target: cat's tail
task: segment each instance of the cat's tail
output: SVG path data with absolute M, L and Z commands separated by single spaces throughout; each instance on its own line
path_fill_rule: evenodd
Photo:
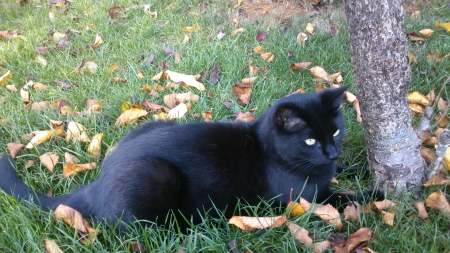
M 86 205 L 88 204 L 83 201 L 79 201 L 83 198 L 75 198 L 78 200 L 74 203 L 72 203 L 75 196 L 70 196 L 73 194 L 57 197 L 50 197 L 34 191 L 22 182 L 18 176 L 14 167 L 14 161 L 9 155 L 3 154 L 0 160 L 0 189 L 11 195 L 19 200 L 27 200 L 32 202 L 36 205 L 41 207 L 46 211 L 50 210 L 54 210 L 60 204 L 64 204 L 72 207 L 77 210 L 83 210 L 83 211 L 87 209 Z

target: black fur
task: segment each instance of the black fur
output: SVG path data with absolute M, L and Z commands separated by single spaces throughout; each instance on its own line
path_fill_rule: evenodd
M 332 178 L 336 173 L 335 161 L 338 156 L 344 131 L 343 120 L 339 109 L 344 88 L 330 89 L 314 94 L 294 94 L 281 99 L 276 104 L 253 123 L 196 123 L 180 125 L 170 121 L 162 121 L 150 122 L 131 132 L 121 141 L 113 152 L 104 159 L 98 179 L 92 183 L 63 196 L 51 198 L 31 191 L 17 176 L 11 158 L 4 154 L 0 161 L 0 188 L 19 199 L 27 199 L 31 196 L 34 203 L 48 209 L 54 209 L 60 204 L 68 205 L 81 212 L 83 216 L 114 221 L 121 217 L 126 223 L 136 219 L 163 222 L 170 209 L 198 222 L 199 211 L 210 209 L 213 205 L 220 210 L 227 209 L 226 216 L 230 216 L 239 199 L 251 205 L 256 205 L 263 199 L 267 200 L 274 199 L 273 206 L 285 206 L 289 201 L 292 188 L 294 196 L 300 195 L 309 201 L 326 202 L 335 205 L 339 202 L 350 200 L 361 200 L 362 196 L 335 193 L 330 190 L 329 185 Z M 304 142 L 308 139 L 315 139 L 316 143 L 312 146 Z

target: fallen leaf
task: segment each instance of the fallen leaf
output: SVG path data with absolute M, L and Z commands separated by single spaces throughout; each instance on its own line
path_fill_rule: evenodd
M 26 146 L 26 149 L 31 149 L 46 141 L 48 141 L 52 136 L 54 132 L 54 130 L 47 130 L 43 131 L 36 131 L 31 134 L 34 136 Z
M 417 11 L 412 12 L 410 16 L 411 20 L 412 19 L 418 20 L 421 19 L 421 12 L 419 10 L 415 10 Z
M 55 210 L 53 214 L 56 220 L 60 220 L 61 218 L 65 222 L 70 226 L 83 233 L 87 233 L 88 231 L 88 226 L 87 222 L 83 219 L 82 215 L 76 210 L 68 206 L 61 204 L 55 209 Z
M 241 83 L 245 85 L 254 85 L 258 79 L 258 77 L 252 77 L 248 78 L 245 78 L 241 80 Z
M 295 63 L 291 64 L 291 70 L 305 70 L 313 63 L 311 62 L 301 62 L 299 63 Z
M 238 29 L 237 29 L 231 32 L 231 36 L 234 36 L 238 34 L 243 32 L 244 30 L 244 28 L 240 28 Z
M 252 90 L 251 86 L 246 85 L 244 84 L 238 83 L 233 86 L 233 90 L 234 92 L 238 97 L 238 102 L 245 105 L 249 102 Z
M 188 109 L 187 105 L 184 103 L 180 103 L 175 107 L 171 109 L 168 113 L 170 119 L 177 119 L 181 118 L 187 113 Z
M 18 92 L 18 90 L 14 84 L 10 85 L 6 85 L 6 89 L 7 89 L 13 92 Z
M 118 14 L 120 12 L 124 10 L 124 7 L 118 6 L 114 7 L 112 7 L 108 9 L 108 14 L 111 18 L 115 18 Z
M 186 34 L 182 42 L 182 46 L 183 45 L 187 44 L 190 39 L 190 37 Z
M 319 66 L 315 66 L 310 69 L 310 72 L 317 77 L 322 79 L 329 83 L 332 83 L 333 81 L 333 80 L 323 68 Z
M 164 112 L 160 112 L 157 114 L 153 114 L 153 118 L 156 120 L 169 120 L 170 118 L 168 114 Z
M 145 78 L 145 76 L 140 72 L 142 71 L 138 70 L 137 75 L 137 77 L 141 79 Z
M 217 35 L 217 39 L 219 40 L 223 39 L 226 35 L 225 33 L 221 32 L 220 31 Z
M 308 23 L 305 30 L 312 35 L 313 35 L 315 34 L 313 25 L 310 23 Z
M 66 141 L 70 141 L 71 140 L 75 142 L 76 141 L 85 142 L 89 142 L 91 141 L 89 137 L 88 138 L 87 130 L 83 125 L 74 121 L 70 121 L 68 124 L 67 128 Z
M 450 205 L 445 197 L 443 191 L 439 190 L 428 196 L 425 203 L 427 207 L 443 212 L 446 216 L 450 216 Z
M 60 41 L 61 40 L 65 38 L 66 38 L 67 35 L 64 33 L 59 32 L 55 32 L 52 36 L 52 38 L 55 43 L 59 43 Z
M 97 164 L 93 162 L 94 163 L 76 164 L 66 164 L 63 169 L 63 176 L 66 178 L 74 175 L 78 172 L 82 172 L 87 170 L 91 170 L 95 168 L 97 165 Z
M 183 30 L 188 33 L 189 33 L 200 30 L 200 26 L 196 25 L 195 26 L 189 27 L 185 27 Z
M 214 68 L 209 78 L 209 82 L 212 84 L 216 84 L 218 82 L 220 73 L 218 66 L 218 63 L 216 62 L 214 62 Z
M 93 74 L 97 72 L 98 66 L 94 61 L 86 60 L 82 60 L 82 62 L 75 68 L 74 72 L 82 74 L 87 73 Z
M 17 156 L 17 155 L 21 149 L 25 148 L 25 145 L 20 143 L 8 143 L 7 146 L 7 150 L 9 150 L 10 154 L 10 155 L 12 158 L 16 158 Z
M 344 245 L 345 246 L 339 246 L 335 245 L 334 248 L 334 252 L 351 252 L 361 244 L 367 242 L 372 236 L 372 232 L 370 228 L 361 228 L 358 230 L 348 238 Z
M 48 88 L 49 87 L 41 83 L 35 82 L 33 82 L 32 86 L 35 90 L 39 91 L 44 90 Z
M 428 218 L 428 214 L 425 208 L 425 203 L 423 202 L 415 202 L 414 205 L 418 211 L 418 216 L 423 220 L 427 219 Z
M 305 42 L 308 38 L 308 37 L 305 33 L 301 32 L 297 35 L 297 43 L 301 46 L 302 46 L 306 43 Z
M 168 78 L 174 82 L 180 82 L 189 86 L 194 87 L 200 90 L 200 91 L 204 91 L 205 89 L 204 85 L 196 80 L 196 76 L 194 75 L 189 75 L 183 74 L 168 70 L 164 70 L 166 71 L 161 72 L 152 78 L 155 81 L 159 81 L 164 77 L 162 76 L 167 76 Z
M 228 222 L 228 224 L 230 224 L 234 225 L 243 230 L 250 231 L 254 229 L 258 229 L 273 228 L 279 227 L 284 224 L 287 220 L 288 219 L 284 216 L 266 217 L 258 217 L 238 216 L 233 216 Z
M 92 138 L 92 140 L 87 150 L 88 153 L 93 156 L 98 158 L 100 156 L 101 152 L 101 144 L 103 136 L 103 133 L 101 133 L 94 135 Z
M 448 32 L 450 32 L 450 22 L 445 23 L 436 21 L 435 24 L 436 28 L 442 28 L 446 30 Z
M 96 48 L 102 44 L 103 42 L 101 36 L 98 34 L 97 33 L 95 40 L 95 41 L 92 47 L 95 49 Z
M 123 78 L 117 77 L 113 78 L 113 81 L 116 82 L 127 83 L 127 80 Z
M 379 210 L 379 212 L 383 219 L 384 224 L 391 226 L 395 225 L 394 224 L 395 211 L 391 211 L 387 212 L 382 210 Z
M 426 41 L 426 39 L 422 37 L 421 36 L 421 35 L 414 32 L 410 33 L 409 32 L 409 37 L 411 41 L 418 41 L 422 42 Z
M 263 40 L 265 40 L 266 36 L 266 35 L 263 31 L 259 31 L 256 36 L 256 38 L 255 38 L 257 42 L 259 42 Z
M 141 108 L 137 107 L 138 108 L 133 107 L 129 109 L 124 111 L 116 120 L 116 125 L 124 125 L 137 120 L 138 118 L 147 116 L 148 114 L 149 113 L 145 110 Z
M 449 146 L 446 150 L 446 152 L 444 156 L 444 164 L 448 171 L 450 171 L 450 148 Z
M 190 102 L 188 101 L 197 102 L 199 101 L 199 96 L 191 92 L 187 92 L 187 93 L 165 95 L 163 98 L 164 103 L 167 107 L 172 108 L 181 103 Z
M 422 105 L 423 106 L 427 106 L 431 103 L 430 102 L 427 97 L 419 92 L 415 91 L 408 94 L 408 99 L 409 103 L 413 103 Z
M 67 152 L 65 152 L 64 155 L 65 163 L 68 164 L 76 164 L 80 163 L 80 160 L 75 156 Z
M 355 223 L 359 223 L 360 214 L 362 211 L 363 210 L 361 204 L 360 204 L 357 202 L 350 202 L 346 207 L 343 212 L 344 216 L 344 220 L 346 220 L 351 221 Z
M 0 31 L 0 40 L 5 39 L 10 39 L 19 38 L 23 40 L 26 40 L 25 36 L 21 35 L 19 35 L 19 30 L 17 29 L 15 30 L 10 30 Z
M 420 154 L 427 164 L 429 164 L 434 160 L 435 156 L 435 151 L 430 149 L 431 148 L 424 147 L 422 146 L 420 149 Z M 437 143 L 436 138 L 437 137 L 432 137 L 428 140 L 430 141 L 424 141 L 423 144 L 424 145 L 428 145 L 432 143 Z
M 142 105 L 148 110 L 151 112 L 158 111 L 166 112 L 166 113 L 170 111 L 170 109 L 164 106 L 159 105 L 155 103 L 149 102 L 151 101 L 146 100 Z
M 53 169 L 56 164 L 57 164 L 59 160 L 59 156 L 56 153 L 52 152 L 48 152 L 40 156 L 39 157 L 40 162 L 48 169 L 53 173 Z
M 260 55 L 264 60 L 265 61 L 269 62 L 269 63 L 274 61 L 275 57 L 276 56 L 272 53 L 270 52 L 266 52 L 268 53 L 263 53 Z
M 120 69 L 120 66 L 116 64 L 113 64 L 109 67 L 108 67 L 107 71 L 110 72 L 116 71 Z
M 128 242 L 128 249 L 132 252 L 136 252 L 143 253 L 148 252 L 148 251 L 144 244 L 133 241 L 129 241 L 131 242 Z
M 203 112 L 202 113 L 202 118 L 203 118 L 205 122 L 211 122 L 212 120 L 212 112 L 210 111 L 205 111 Z
M 260 69 L 258 66 L 250 65 L 249 66 L 249 76 L 252 77 L 258 73 Z
M 55 241 L 45 238 L 43 239 L 45 243 L 45 248 L 48 253 L 64 253 L 59 247 Z
M 68 89 L 69 88 L 71 88 L 71 85 L 65 82 L 58 80 L 53 80 L 53 82 L 57 83 L 60 87 Z
M 4 85 L 9 82 L 10 78 L 11 80 L 13 76 L 11 71 L 9 69 L 4 75 L 0 77 L 0 86 L 3 85 Z
M 45 67 L 46 65 L 47 67 L 47 60 L 41 56 L 40 55 L 36 55 L 32 60 L 32 62 L 39 63 Z
M 419 31 L 419 34 L 425 37 L 430 37 L 434 32 L 433 30 L 429 29 L 423 29 Z
M 312 238 L 307 234 L 309 234 L 307 230 L 292 222 L 288 222 L 288 227 L 290 231 L 290 232 L 294 237 L 294 239 L 304 245 L 309 246 L 313 246 L 313 242 Z
M 295 201 L 290 201 L 288 204 L 286 209 L 289 210 L 290 210 L 290 217 L 296 217 L 300 215 L 302 215 L 306 213 L 305 211 L 299 203 Z
M 335 208 L 330 204 L 326 204 L 328 205 L 315 205 L 314 208 L 313 213 L 318 216 L 323 220 L 327 222 L 332 225 L 334 225 L 336 229 L 340 230 L 341 229 L 343 225 L 341 219 L 340 220 L 340 215 L 336 208 Z
M 239 112 L 236 114 L 236 118 L 235 121 L 242 121 L 248 123 L 249 123 L 255 120 L 256 118 L 251 112 L 247 112 L 243 113 Z

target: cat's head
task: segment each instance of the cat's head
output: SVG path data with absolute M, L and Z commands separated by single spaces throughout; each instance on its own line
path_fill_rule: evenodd
M 334 89 L 327 89 L 317 93 L 303 94 L 299 93 L 288 96 L 279 100 L 274 106 L 271 111 L 270 120 L 274 129 L 272 132 L 275 150 L 284 160 L 290 164 L 305 164 L 305 166 L 332 164 L 337 158 L 340 152 L 340 146 L 344 132 L 344 125 L 342 116 L 339 109 L 342 101 L 342 96 L 348 86 Z

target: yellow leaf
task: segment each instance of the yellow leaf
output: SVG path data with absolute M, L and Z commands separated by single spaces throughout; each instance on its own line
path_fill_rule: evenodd
M 233 216 L 228 222 L 228 224 L 232 224 L 243 230 L 249 231 L 255 229 L 261 229 L 279 227 L 284 224 L 287 220 L 286 216 L 264 217 L 258 217 L 238 216 Z
M 244 28 L 242 27 L 240 28 L 235 30 L 231 32 L 231 36 L 234 36 L 238 34 L 243 32 L 244 30 Z
M 183 30 L 188 33 L 196 31 L 197 31 L 201 28 L 197 25 L 190 27 L 185 27 Z
M 248 85 L 250 85 L 255 84 L 258 78 L 259 77 L 251 77 L 249 78 L 245 78 L 241 80 L 242 83 Z
M 308 23 L 306 27 L 306 31 L 312 35 L 313 35 L 315 34 L 313 25 L 310 23 Z
M 65 33 L 55 32 L 52 37 L 54 42 L 57 43 L 61 42 L 59 41 L 66 37 L 66 34 Z
M 47 130 L 43 131 L 36 131 L 31 134 L 34 136 L 27 145 L 26 147 L 27 149 L 31 149 L 44 142 L 49 140 L 52 136 L 54 132 L 54 130 Z
M 147 111 L 140 108 L 130 108 L 122 113 L 116 120 L 116 125 L 124 125 L 137 120 L 138 118 L 147 116 L 148 112 Z
M 121 104 L 121 111 L 124 112 L 132 107 L 132 106 L 131 102 L 125 102 Z
M 77 172 L 81 172 L 94 169 L 97 165 L 97 164 L 93 162 L 94 163 L 78 164 L 66 164 L 63 169 L 63 176 L 67 178 L 68 177 L 75 175 Z
M 74 121 L 71 121 L 68 123 L 66 137 L 66 141 L 71 141 L 69 140 L 76 141 L 85 142 L 89 142 L 91 141 L 87 134 L 87 129 L 81 124 Z
M 431 29 L 423 29 L 419 31 L 419 34 L 425 37 L 429 37 L 435 32 Z
M 55 241 L 45 238 L 43 239 L 45 243 L 45 248 L 48 253 L 64 253 L 59 247 Z
M 446 216 L 450 216 L 450 205 L 447 200 L 442 191 L 438 190 L 428 196 L 425 203 L 427 207 L 443 212 Z
M 107 71 L 110 72 L 112 72 L 117 70 L 121 67 L 120 66 L 116 64 L 113 64 L 109 67 L 108 67 Z
M 298 202 L 290 201 L 287 206 L 287 210 L 290 210 L 290 217 L 296 217 L 300 215 L 302 215 L 306 213 L 304 209 L 302 207 Z
M 444 158 L 444 164 L 448 171 L 450 171 L 450 147 L 448 148 L 447 148 Z
M 99 34 L 97 34 L 95 40 L 94 45 L 93 43 L 93 48 L 97 48 L 99 46 L 103 43 L 102 39 Z
M 92 138 L 92 140 L 87 150 L 88 153 L 93 156 L 98 158 L 100 156 L 101 152 L 101 144 L 103 136 L 103 133 L 101 133 L 94 135 Z
M 40 55 L 36 55 L 33 59 L 32 62 L 40 63 L 41 65 L 46 66 L 47 66 L 47 60 L 41 56 Z
M 11 90 L 9 91 L 17 92 L 18 91 L 15 85 L 13 84 L 11 85 L 6 85 L 6 89 Z
M 11 71 L 9 69 L 4 75 L 0 77 L 0 86 L 6 84 L 13 76 Z
M 410 17 L 412 18 L 410 19 L 414 19 L 418 20 L 421 19 L 421 12 L 418 10 L 417 10 L 413 12 Z
M 265 53 L 265 47 L 263 46 L 256 46 L 253 50 L 256 54 L 260 55 L 264 53 Z
M 137 74 L 138 78 L 142 78 L 141 79 L 145 78 L 145 77 L 141 72 L 139 69 Z
M 439 28 L 443 28 L 448 32 L 450 32 L 450 22 L 444 23 L 443 23 L 436 21 L 435 24 L 436 27 Z
M 166 120 L 170 119 L 169 115 L 167 113 L 163 112 L 159 112 L 158 114 L 153 114 L 154 119 L 157 120 Z
M 424 106 L 428 106 L 430 103 L 429 99 L 424 95 L 419 92 L 415 91 L 408 94 L 408 100 L 410 104 L 418 104 Z

